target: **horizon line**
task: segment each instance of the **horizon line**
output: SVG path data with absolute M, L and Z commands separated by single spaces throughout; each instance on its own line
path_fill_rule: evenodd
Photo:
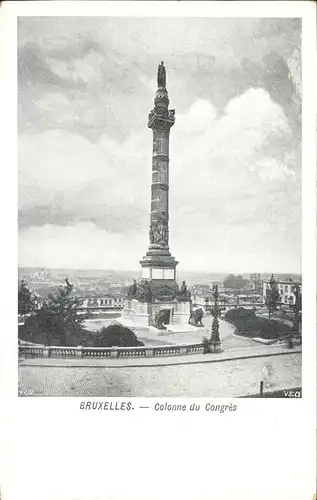
M 18 269 L 36 269 L 68 271 L 100 271 L 104 272 L 108 271 L 115 272 L 134 272 L 140 273 L 142 269 L 128 269 L 122 268 L 123 269 L 100 268 L 88 268 L 80 267 L 76 268 L 64 267 L 56 267 L 42 266 L 40 265 L 36 266 L 18 265 Z M 189 272 L 193 273 L 216 274 L 232 274 L 236 273 L 241 274 L 297 274 L 301 275 L 303 272 L 293 271 L 264 271 L 249 271 L 243 270 L 235 271 L 231 270 L 231 271 L 226 270 L 219 271 L 201 270 L 187 269 L 183 269 L 180 273 Z

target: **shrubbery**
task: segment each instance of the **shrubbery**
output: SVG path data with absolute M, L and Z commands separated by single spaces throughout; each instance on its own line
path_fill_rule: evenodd
M 242 308 L 238 308 L 234 309 L 228 311 L 225 316 L 227 320 L 230 320 L 245 319 L 246 321 L 255 319 L 256 317 L 255 310 L 253 309 L 247 309 L 240 307 Z
M 108 347 L 117 346 L 121 347 L 144 346 L 143 342 L 139 341 L 137 337 L 132 330 L 120 324 L 112 324 L 96 332 L 92 332 L 84 329 L 69 331 L 67 338 L 67 346 L 73 346 L 94 347 Z M 29 317 L 27 320 L 25 325 L 19 326 L 19 339 L 28 341 L 35 343 L 47 345 L 47 336 L 45 332 L 40 329 L 36 323 L 35 325 L 36 317 Z M 52 336 L 51 339 L 50 345 L 59 345 L 59 336 Z
M 106 327 L 103 327 L 100 331 L 96 333 L 95 337 L 95 341 L 94 345 L 97 347 L 110 347 L 114 346 L 123 347 L 143 346 L 145 344 L 139 340 L 132 330 L 118 323 L 116 324 L 112 324 Z
M 275 339 L 290 334 L 290 327 L 281 322 L 257 317 L 255 311 L 251 309 L 237 308 L 238 309 L 233 309 L 227 312 L 224 319 L 233 324 L 236 328 L 236 333 L 250 337 L 258 337 L 268 339 Z
M 26 340 L 35 343 L 47 345 L 53 345 L 57 346 L 60 345 L 60 338 L 58 334 L 52 332 L 49 339 L 46 330 L 42 328 L 41 324 L 39 324 L 36 316 L 28 317 L 24 325 L 19 326 L 18 334 L 19 340 Z M 94 347 L 95 343 L 96 333 L 83 329 L 73 329 L 68 331 L 67 336 L 67 346 L 76 346 L 80 345 L 88 347 Z
M 29 341 L 33 343 L 58 346 L 108 347 L 117 346 L 121 347 L 144 346 L 143 342 L 139 341 L 133 331 L 126 327 L 118 323 L 112 324 L 103 328 L 97 332 L 90 332 L 84 328 L 83 323 L 85 316 L 81 315 L 78 308 L 80 301 L 72 295 L 73 287 L 66 278 L 64 287 L 59 287 L 56 293 L 49 296 L 48 299 L 41 309 L 33 311 L 30 316 L 26 318 L 24 325 L 19 326 L 19 339 Z M 30 294 L 29 290 L 22 284 L 20 288 L 20 292 L 19 300 L 22 305 L 29 304 Z

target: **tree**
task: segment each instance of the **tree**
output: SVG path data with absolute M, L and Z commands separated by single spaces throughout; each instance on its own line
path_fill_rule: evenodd
M 300 330 L 301 317 L 302 305 L 302 296 L 301 292 L 300 287 L 297 283 L 293 288 L 293 292 L 295 296 L 294 312 L 293 331 L 294 333 L 298 335 Z
M 266 291 L 265 302 L 265 304 L 268 309 L 269 315 L 269 319 L 271 318 L 271 314 L 277 309 L 277 306 L 279 302 L 280 297 L 278 289 L 277 283 L 274 278 L 273 273 L 272 275 L 269 282 L 269 286 Z
M 118 323 L 114 323 L 106 327 L 104 327 L 96 334 L 95 345 L 97 347 L 109 347 L 116 346 L 121 347 L 142 346 L 145 344 L 138 340 L 137 337 L 132 330 Z
M 46 336 L 48 345 L 52 345 L 56 342 L 60 345 L 76 345 L 76 335 L 83 331 L 82 323 L 84 318 L 78 315 L 78 308 L 80 300 L 72 296 L 73 287 L 66 277 L 64 286 L 60 286 L 55 294 L 50 294 L 47 301 L 43 304 L 42 308 L 34 313 L 28 320 L 26 324 L 27 328 L 34 331 L 41 332 Z
M 242 276 L 236 276 L 232 274 L 230 274 L 223 282 L 223 287 L 237 290 L 243 289 L 247 283 L 247 279 L 246 281 Z
M 24 280 L 22 280 L 19 287 L 18 294 L 18 313 L 22 315 L 30 314 L 29 313 L 33 310 L 35 303 L 34 304 L 34 299 Z

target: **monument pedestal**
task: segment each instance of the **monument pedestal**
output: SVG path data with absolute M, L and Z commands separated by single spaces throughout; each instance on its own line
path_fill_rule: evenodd
M 151 303 L 147 303 L 141 302 L 136 299 L 127 299 L 125 302 L 123 311 L 119 321 L 126 326 L 137 327 L 155 327 L 157 323 L 156 319 L 158 313 L 162 315 L 162 324 L 168 329 L 177 331 L 181 328 L 182 331 L 192 330 L 188 324 L 188 322 L 190 315 L 190 301 L 185 301 L 171 300 L 167 302 L 165 301 L 155 301 Z M 157 328 L 158 333 L 162 331 L 161 329 Z

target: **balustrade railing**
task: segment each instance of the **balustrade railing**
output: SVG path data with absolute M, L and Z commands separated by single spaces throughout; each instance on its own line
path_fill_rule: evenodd
M 204 353 L 204 345 L 202 344 L 194 344 L 196 345 L 192 345 L 188 346 L 187 350 L 188 350 L 187 354 L 197 354 Z
M 173 356 L 196 354 L 201 354 L 205 351 L 202 343 L 195 344 L 190 344 L 159 346 L 122 347 L 109 347 L 105 348 L 99 347 L 79 347 L 56 346 L 19 346 L 19 357 L 30 358 L 111 358 L 141 358 L 150 357 Z
M 157 347 L 153 349 L 153 355 L 156 356 L 170 356 L 179 355 L 180 353 L 180 347 L 174 346 L 165 346 L 161 347 Z
M 24 357 L 30 358 L 39 357 L 44 357 L 44 353 L 43 352 L 45 348 L 44 347 L 28 346 L 19 346 L 19 356 Z
M 123 347 L 125 348 L 119 348 L 117 349 L 119 358 L 136 357 L 145 357 L 146 355 L 146 351 L 145 347 L 133 347 L 127 348 Z
M 49 349 L 50 353 L 50 357 L 75 357 L 77 349 L 72 347 L 54 347 L 54 346 Z
M 83 347 L 82 350 L 82 357 L 85 358 L 100 358 L 111 357 L 111 348 L 95 348 Z

